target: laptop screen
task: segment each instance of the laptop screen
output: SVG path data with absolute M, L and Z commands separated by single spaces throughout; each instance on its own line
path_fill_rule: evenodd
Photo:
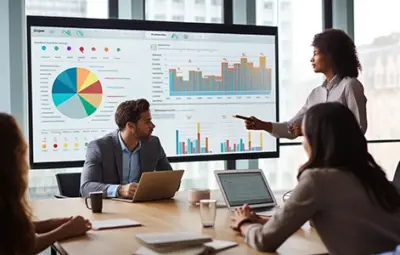
M 240 172 L 236 173 L 221 173 L 217 175 L 220 181 L 221 187 L 223 189 L 229 204 L 232 207 L 237 206 L 241 206 L 246 203 L 250 205 L 259 204 L 269 204 L 274 203 L 274 201 L 265 182 L 261 173 L 262 172 L 253 172 L 247 173 Z

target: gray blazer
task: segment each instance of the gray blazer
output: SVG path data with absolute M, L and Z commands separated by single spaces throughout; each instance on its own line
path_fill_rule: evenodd
M 107 189 L 110 184 L 121 184 L 123 176 L 122 169 L 122 151 L 120 142 L 118 136 L 118 131 L 115 131 L 99 139 L 90 142 L 87 148 L 86 157 L 81 177 L 81 184 L 80 191 L 82 196 L 88 196 L 90 192 L 97 191 L 102 191 L 105 198 Z M 161 145 L 159 138 L 155 136 L 151 136 L 150 140 L 142 141 L 139 158 L 141 170 L 143 172 L 173 170 Z
M 291 235 L 296 231 L 307 221 L 311 219 L 316 229 L 331 255 L 356 255 L 373 254 L 386 251 L 394 250 L 396 245 L 400 243 L 400 211 L 390 214 L 380 208 L 376 201 L 372 202 L 361 183 L 353 174 L 336 169 L 307 169 L 301 176 L 298 183 L 291 196 L 265 225 L 253 224 L 246 229 L 245 240 L 251 246 L 263 251 L 274 251 Z

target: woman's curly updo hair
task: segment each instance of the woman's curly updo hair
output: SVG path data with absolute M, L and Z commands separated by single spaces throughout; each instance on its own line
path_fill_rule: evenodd
M 358 58 L 357 53 L 356 47 L 353 41 L 343 30 L 335 29 L 328 29 L 320 33 L 315 35 L 312 44 L 312 46 L 318 49 L 321 53 L 325 55 L 330 59 L 333 66 L 334 73 L 342 78 L 347 77 L 358 78 L 359 73 L 362 69 Z

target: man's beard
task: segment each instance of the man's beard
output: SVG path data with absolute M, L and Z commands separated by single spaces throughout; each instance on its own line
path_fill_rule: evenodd
M 149 133 L 150 134 L 144 134 L 144 132 L 139 132 L 136 134 L 134 134 L 138 140 L 142 140 L 145 141 L 150 140 L 152 132 L 151 130 Z

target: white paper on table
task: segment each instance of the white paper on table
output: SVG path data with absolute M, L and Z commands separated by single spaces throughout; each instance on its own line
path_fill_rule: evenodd
M 210 247 L 211 247 L 217 251 L 219 251 L 233 247 L 237 246 L 238 244 L 236 242 L 221 240 L 214 240 L 211 242 L 206 243 L 203 245 Z
M 136 221 L 130 219 L 124 218 L 120 218 L 122 219 L 113 219 L 105 220 L 91 221 L 93 231 L 94 230 L 110 229 L 115 228 L 130 227 L 141 226 L 142 224 Z

